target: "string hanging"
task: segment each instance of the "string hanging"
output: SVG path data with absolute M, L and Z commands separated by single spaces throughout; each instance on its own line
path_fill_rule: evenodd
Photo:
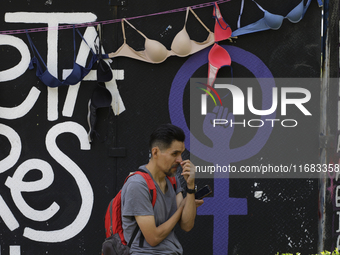
M 74 25 L 77 28 L 81 27 L 96 26 L 100 24 L 104 25 L 111 24 L 119 22 L 121 22 L 121 19 L 114 19 L 112 20 L 100 21 L 96 22 L 92 22 L 70 25 L 61 25 L 57 27 L 46 27 L 38 28 L 22 29 L 12 30 L 0 31 L 0 34 L 6 34 L 4 35 L 26 33 L 26 31 L 30 33 L 33 32 L 42 32 L 51 30 L 55 30 L 72 29 Z M 138 16 L 126 18 L 124 19 L 129 20 L 147 17 L 160 15 L 179 12 L 184 11 L 186 11 L 187 7 L 182 7 L 184 8 L 180 8 L 161 12 L 149 14 Z M 218 0 L 214 2 L 209 2 L 192 6 L 189 6 L 193 9 L 203 8 L 206 7 L 214 5 L 215 3 L 219 4 L 231 1 L 229 0 Z

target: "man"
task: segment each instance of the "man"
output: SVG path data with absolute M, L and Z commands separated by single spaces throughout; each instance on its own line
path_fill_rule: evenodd
M 171 124 L 164 124 L 159 127 L 151 134 L 149 143 L 151 154 L 151 158 L 149 164 L 139 167 L 151 175 L 156 187 L 157 193 L 157 197 L 154 209 L 152 206 L 150 193 L 146 182 L 142 176 L 138 175 L 131 176 L 124 185 L 122 191 L 122 222 L 125 240 L 129 242 L 137 223 L 140 229 L 131 246 L 130 254 L 158 254 L 162 255 L 169 254 L 183 254 L 183 249 L 174 232 L 174 227 L 178 223 L 183 230 L 189 231 L 193 228 L 196 214 L 196 207 L 202 204 L 203 200 L 195 202 L 195 172 L 193 164 L 188 160 L 183 161 L 181 155 L 185 149 L 184 141 L 185 137 L 183 130 Z M 187 185 L 187 196 L 184 200 L 182 193 L 183 190 L 177 177 L 177 190 L 174 190 L 167 176 L 175 176 L 178 166 L 183 167 L 182 175 L 186 181 Z

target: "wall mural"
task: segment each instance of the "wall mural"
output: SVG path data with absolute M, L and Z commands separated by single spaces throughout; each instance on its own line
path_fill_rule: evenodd
M 148 160 L 147 140 L 152 129 L 161 123 L 170 122 L 185 130 L 187 154 L 215 165 L 233 166 L 269 163 L 278 165 L 288 163 L 290 157 L 297 164 L 317 162 L 318 148 L 318 87 L 308 86 L 313 98 L 305 106 L 313 115 L 293 130 L 271 125 L 253 129 L 222 128 L 217 133 L 208 125 L 218 114 L 210 112 L 201 118 L 203 134 L 211 142 L 205 143 L 193 134 L 190 125 L 190 79 L 203 77 L 211 87 L 217 77 L 234 77 L 270 78 L 270 82 L 259 82 L 256 92 L 257 109 L 262 110 L 272 108 L 273 88 L 280 88 L 273 77 L 317 77 L 319 72 L 318 29 L 310 29 L 307 23 L 318 24 L 311 17 L 320 15 L 316 2 L 308 1 L 284 5 L 285 14 L 280 12 L 281 27 L 264 27 L 261 17 L 269 10 L 275 13 L 274 4 L 221 1 L 208 3 L 191 1 L 185 4 L 177 2 L 159 4 L 156 0 L 146 7 L 132 1 L 126 6 L 114 7 L 88 1 L 71 3 L 47 1 L 42 4 L 23 0 L 20 9 L 10 1 L 4 5 L 0 34 L 0 46 L 3 62 L 0 66 L 0 141 L 2 145 L 0 152 L 0 254 L 100 254 L 101 245 L 105 238 L 104 216 L 108 203 L 121 187 L 127 174 Z M 199 209 L 195 228 L 189 234 L 176 231 L 186 254 L 270 254 L 289 252 L 317 253 L 317 181 L 313 179 L 265 179 L 255 177 L 251 179 L 230 178 L 216 174 L 215 178 L 197 179 L 198 185 L 211 184 L 213 193 Z M 97 61 L 101 57 L 113 77 L 100 83 Z M 210 59 L 211 51 L 217 48 L 229 56 L 218 65 Z M 220 110 L 236 119 L 231 112 L 232 103 L 226 95 Z M 260 120 L 279 118 L 279 108 L 268 115 L 261 115 Z M 301 110 L 295 108 L 292 118 L 300 119 Z M 296 20 L 291 17 L 296 7 L 300 7 Z M 245 24 L 250 24 L 257 29 L 250 32 Z M 239 38 L 234 38 L 233 31 L 237 31 Z M 295 24 L 282 21 L 286 18 Z M 334 197 L 339 192 L 331 190 Z M 300 58 L 294 62 L 294 55 Z
M 87 127 L 73 121 L 65 121 L 54 125 L 48 130 L 45 136 L 45 147 L 52 160 L 56 161 L 72 177 L 80 195 L 79 200 L 80 206 L 74 218 L 64 227 L 52 229 L 46 228 L 38 229 L 23 225 L 14 215 L 11 209 L 1 195 L 1 217 L 4 224 L 3 228 L 7 227 L 10 231 L 14 231 L 20 227 L 24 227 L 22 236 L 30 240 L 45 243 L 60 243 L 71 239 L 81 232 L 89 222 L 94 203 L 94 194 L 90 182 L 84 172 L 74 160 L 74 156 L 67 155 L 58 147 L 57 139 L 65 133 L 71 133 L 76 137 L 80 144 L 79 150 L 90 150 L 91 146 L 88 139 Z M 10 191 L 11 197 L 16 207 L 20 211 L 21 215 L 34 222 L 47 222 L 54 218 L 60 210 L 65 210 L 55 201 L 51 200 L 49 205 L 41 209 L 36 209 L 26 202 L 24 194 L 44 191 L 48 193 L 51 186 L 55 181 L 53 168 L 45 159 L 33 158 L 20 162 L 20 156 L 24 153 L 25 147 L 22 143 L 20 132 L 5 124 L 1 124 L 0 133 L 10 142 L 10 150 L 7 156 L 1 160 L 1 174 L 18 165 L 12 176 L 8 176 L 4 184 Z M 98 18 L 93 13 L 49 13 L 16 12 L 5 14 L 5 22 L 9 23 L 46 24 L 50 27 L 58 27 L 58 24 L 74 24 L 94 21 Z M 97 81 L 96 70 L 92 70 L 84 79 L 73 86 L 69 86 L 61 113 L 59 109 L 59 99 L 58 88 L 47 88 L 47 107 L 45 108 L 47 120 L 56 123 L 60 115 L 72 118 L 76 106 L 80 85 L 87 81 Z M 31 54 L 27 42 L 14 36 L 2 34 L 1 39 L 1 45 L 7 45 L 15 48 L 21 54 L 21 59 L 18 64 L 6 70 L 1 71 L 0 77 L 2 82 L 14 80 L 22 75 L 28 70 Z M 1 107 L 0 115 L 2 119 L 17 121 L 26 116 L 38 102 L 42 100 L 40 90 L 33 86 L 22 103 L 13 107 Z M 60 39 L 58 35 L 58 28 L 47 31 L 47 40 L 48 50 L 46 55 L 47 59 L 46 65 L 49 72 L 54 76 L 58 77 L 58 43 Z M 95 50 L 94 43 L 97 33 L 94 27 L 88 27 L 83 35 L 84 39 L 77 52 L 76 62 L 80 65 L 86 66 L 87 57 L 91 54 L 91 50 Z M 111 92 L 113 98 L 112 107 L 115 114 L 121 114 L 125 109 L 117 88 L 116 79 L 123 79 L 124 75 L 123 70 L 111 70 L 115 78 L 105 83 L 106 88 Z M 40 171 L 41 178 L 34 181 L 25 181 L 32 171 Z M 20 254 L 20 245 L 10 246 L 10 254 Z M 73 70 L 68 69 L 62 69 L 63 79 Z M 89 42 L 88 46 L 85 41 Z
M 225 137 L 225 145 L 223 147 L 211 148 L 202 144 L 192 135 L 186 123 L 183 111 L 183 102 L 177 99 L 183 99 L 184 90 L 185 86 L 196 70 L 202 65 L 208 63 L 207 50 L 204 50 L 189 59 L 181 68 L 174 79 L 169 99 L 169 105 L 170 115 L 172 123 L 182 128 L 190 139 L 186 144 L 186 148 L 193 148 L 193 153 L 197 152 L 194 148 L 202 148 L 200 157 L 203 157 L 206 161 L 210 161 L 220 165 L 227 166 L 231 163 L 239 161 L 250 157 L 254 155 L 264 146 L 270 135 L 272 127 L 260 129 L 254 137 L 244 148 L 238 148 L 232 149 L 228 147 L 233 132 L 226 132 Z M 226 178 L 214 178 L 214 198 L 205 198 L 205 206 L 198 209 L 198 215 L 214 215 L 214 227 L 213 246 L 214 254 L 228 254 L 224 247 L 228 247 L 228 215 L 242 215 L 247 214 L 247 208 L 246 199 L 237 199 L 229 197 L 229 180 Z M 264 78 L 271 78 L 273 77 L 269 70 L 262 61 L 252 54 L 234 46 L 224 46 L 229 53 L 234 62 L 244 66 L 253 73 L 255 77 Z M 263 109 L 267 109 L 271 95 L 272 86 L 262 85 Z M 212 141 L 221 139 L 213 129 L 205 135 L 209 135 Z M 276 112 L 265 118 L 275 118 Z M 232 203 L 232 207 L 228 206 Z

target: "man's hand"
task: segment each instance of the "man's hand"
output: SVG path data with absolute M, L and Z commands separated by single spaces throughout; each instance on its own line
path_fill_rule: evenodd
M 204 203 L 203 199 L 199 200 L 196 199 L 195 201 L 196 207 L 197 208 L 200 206 Z
M 187 187 L 190 189 L 194 189 L 195 187 L 195 166 L 189 161 L 191 160 L 185 160 L 180 163 L 182 167 L 183 170 L 181 174 L 183 176 L 187 183 Z

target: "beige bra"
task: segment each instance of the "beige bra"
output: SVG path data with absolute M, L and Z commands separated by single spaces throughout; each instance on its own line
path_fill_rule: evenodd
M 124 38 L 124 42 L 120 48 L 115 52 L 108 54 L 109 58 L 117 57 L 121 56 L 128 57 L 147 62 L 152 63 L 160 63 L 166 60 L 170 56 L 174 56 L 185 57 L 191 54 L 193 54 L 213 44 L 214 42 L 214 33 L 210 31 L 194 12 L 189 6 L 187 9 L 184 27 L 174 38 L 171 46 L 171 50 L 168 50 L 164 45 L 157 41 L 147 38 L 143 33 L 138 30 L 124 18 L 123 18 L 121 22 L 122 26 L 122 30 Z M 198 42 L 191 40 L 186 30 L 186 25 L 188 17 L 189 9 L 197 19 L 202 25 L 209 33 L 208 38 L 203 42 Z M 126 41 L 124 25 L 124 21 L 128 24 L 145 38 L 145 49 L 141 51 L 136 51 L 127 44 Z

